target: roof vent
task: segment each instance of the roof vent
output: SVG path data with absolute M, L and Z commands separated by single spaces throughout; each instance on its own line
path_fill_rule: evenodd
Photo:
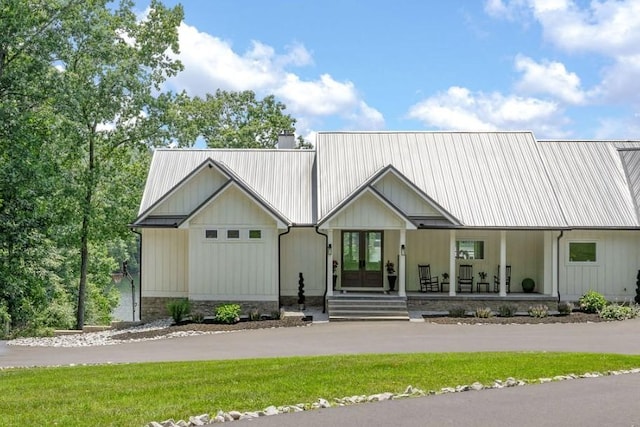
M 296 144 L 295 143 L 295 135 L 292 133 L 284 133 L 284 132 L 278 135 L 278 141 L 277 145 L 278 149 L 294 149 Z

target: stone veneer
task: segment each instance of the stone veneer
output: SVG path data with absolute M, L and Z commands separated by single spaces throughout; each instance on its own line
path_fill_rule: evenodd
M 448 311 L 453 308 L 458 307 L 463 307 L 469 311 L 475 311 L 476 308 L 490 308 L 496 313 L 501 305 L 517 306 L 517 311 L 521 311 L 526 312 L 531 306 L 540 305 L 546 305 L 549 310 L 557 310 L 557 298 L 541 295 L 521 297 L 515 296 L 509 296 L 501 298 L 491 297 L 486 297 L 475 295 L 472 297 L 462 296 L 458 294 L 456 297 L 451 297 L 439 295 L 435 296 L 407 296 L 408 309 L 415 311 Z
M 305 296 L 305 306 L 312 307 L 323 307 L 324 296 Z M 298 307 L 298 296 L 280 296 L 280 304 L 283 306 Z
M 277 301 L 231 301 L 225 300 L 215 301 L 209 300 L 205 301 L 195 300 L 191 300 L 191 312 L 194 313 L 198 312 L 202 313 L 206 316 L 210 316 L 214 315 L 216 307 L 222 304 L 230 303 L 239 304 L 241 307 L 241 314 L 248 314 L 252 309 L 256 309 L 263 314 L 269 314 L 280 309 Z M 148 297 L 143 297 L 141 302 L 142 310 L 141 314 L 143 322 L 147 322 L 170 317 L 166 304 L 178 298 Z

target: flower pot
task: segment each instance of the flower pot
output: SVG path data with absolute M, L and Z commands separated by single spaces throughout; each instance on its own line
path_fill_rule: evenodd
M 333 285 L 332 289 L 335 291 L 336 290 L 337 280 L 338 276 L 334 274 L 333 277 Z
M 523 292 L 528 293 L 532 293 L 534 290 L 535 286 L 535 282 L 530 278 L 524 278 L 522 282 L 522 286 Z
M 389 275 L 388 278 L 389 287 L 389 291 L 394 291 L 397 278 L 397 276 L 395 275 Z

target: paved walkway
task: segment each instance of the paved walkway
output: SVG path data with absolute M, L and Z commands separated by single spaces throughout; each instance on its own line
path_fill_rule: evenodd
M 307 327 L 255 330 L 85 348 L 53 348 L 8 346 L 0 341 L 0 367 L 58 365 L 90 363 L 198 360 L 337 354 L 376 353 L 511 351 L 566 351 L 640 354 L 640 318 L 632 321 L 583 324 L 525 325 L 438 325 L 419 322 L 318 323 Z M 640 412 L 637 408 L 637 392 L 640 388 L 640 375 L 633 374 L 605 378 L 576 380 L 547 384 L 477 392 L 468 392 L 362 405 L 261 418 L 249 422 L 262 426 L 386 426 L 392 424 L 396 426 L 524 426 L 587 425 L 640 426 Z

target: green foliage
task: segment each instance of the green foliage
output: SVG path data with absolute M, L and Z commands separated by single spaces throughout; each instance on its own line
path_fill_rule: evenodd
M 201 312 L 196 312 L 191 314 L 191 320 L 195 323 L 200 324 L 204 322 L 205 315 Z
M 271 318 L 274 320 L 280 320 L 284 318 L 285 317 L 285 313 L 284 309 L 279 309 L 281 310 L 273 310 L 271 313 Z
M 602 308 L 599 312 L 599 316 L 604 319 L 611 320 L 624 320 L 636 318 L 640 315 L 640 308 L 637 304 L 627 305 L 621 305 L 614 303 Z
M 456 306 L 451 308 L 448 312 L 448 316 L 451 317 L 461 318 L 466 316 L 466 310 L 464 307 L 460 306 Z
M 249 319 L 252 321 L 258 321 L 261 319 L 261 315 L 260 311 L 256 308 L 254 308 L 250 310 L 249 315 Z
M 475 311 L 475 317 L 480 318 L 489 318 L 493 317 L 493 313 L 490 307 L 477 307 Z
M 530 317 L 539 318 L 543 318 L 548 316 L 548 307 L 545 305 L 537 305 L 529 307 L 528 312 L 528 313 Z
M 190 313 L 190 303 L 188 299 L 184 298 L 171 301 L 167 304 L 167 308 L 170 315 L 176 324 L 185 319 Z
M 505 304 L 498 306 L 498 313 L 500 317 L 514 317 L 517 311 L 517 306 L 513 305 Z
M 233 324 L 239 322 L 241 309 L 240 305 L 236 304 L 223 304 L 215 308 L 215 320 L 220 323 L 229 324 Z
M 580 307 L 584 312 L 589 313 L 596 313 L 602 310 L 607 304 L 607 302 L 604 296 L 596 291 L 590 290 L 582 296 L 579 300 Z
M 153 420 L 186 419 L 193 414 L 214 413 L 218 410 L 256 411 L 271 405 L 277 406 L 316 401 L 320 397 L 330 400 L 334 397 L 374 394 L 384 391 L 402 392 L 409 384 L 426 391 L 476 382 L 491 384 L 496 379 L 504 380 L 509 377 L 532 381 L 538 378 L 636 368 L 640 365 L 640 355 L 531 352 L 454 353 L 380 354 L 274 358 L 167 363 L 146 363 L 5 370 L 0 372 L 0 394 L 3 403 L 2 422 L 8 426 L 57 425 L 71 427 L 91 425 L 108 426 L 143 426 Z M 144 395 L 144 399 L 133 398 Z
M 558 310 L 560 315 L 570 315 L 572 312 L 574 307 L 572 303 L 567 301 L 563 301 L 558 303 Z
M 0 339 L 7 337 L 9 333 L 10 329 L 11 317 L 9 313 L 5 303 L 0 301 Z

